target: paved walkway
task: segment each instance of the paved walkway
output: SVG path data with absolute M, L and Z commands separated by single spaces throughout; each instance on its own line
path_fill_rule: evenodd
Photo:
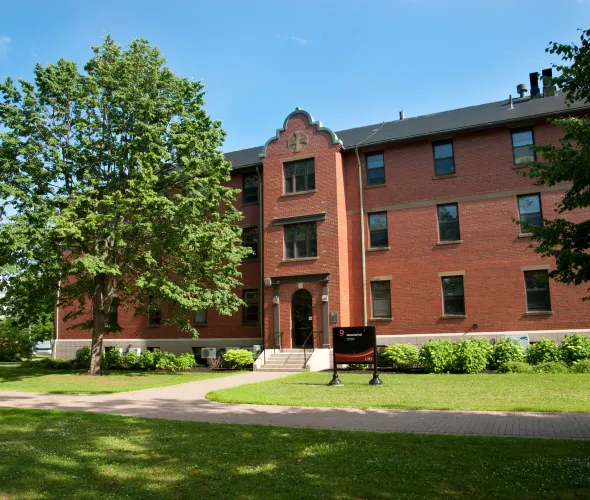
M 208 392 L 283 377 L 291 373 L 252 372 L 244 374 L 165 387 L 105 395 L 65 395 L 4 391 L 0 391 L 0 406 L 37 409 L 73 410 L 151 418 L 235 424 L 248 424 L 389 432 L 468 435 L 507 436 L 590 439 L 590 413 L 572 413 L 490 412 L 456 411 L 358 409 L 334 408 L 315 408 L 280 406 L 228 404 L 214 402 L 204 398 Z

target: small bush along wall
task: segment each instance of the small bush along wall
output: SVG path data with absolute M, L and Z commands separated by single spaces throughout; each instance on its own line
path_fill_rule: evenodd
M 528 362 L 535 365 L 541 363 L 558 361 L 560 358 L 559 347 L 556 341 L 552 339 L 542 338 L 541 340 L 535 343 L 531 344 L 526 353 Z
M 407 369 L 420 365 L 419 356 L 419 351 L 417 347 L 411 344 L 396 344 L 387 346 L 383 351 L 383 357 L 389 361 L 396 369 Z
M 223 357 L 223 365 L 229 368 L 234 369 L 244 369 L 250 366 L 254 363 L 253 353 L 249 351 L 241 349 L 237 350 L 234 349 L 226 351 Z

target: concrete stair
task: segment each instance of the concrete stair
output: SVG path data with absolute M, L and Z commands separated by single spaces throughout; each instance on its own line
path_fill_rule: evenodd
M 280 352 L 266 354 L 266 362 L 257 371 L 278 372 L 302 372 L 309 371 L 308 367 L 303 367 L 305 357 L 302 349 L 286 349 Z M 308 360 L 312 352 L 311 349 L 306 351 Z

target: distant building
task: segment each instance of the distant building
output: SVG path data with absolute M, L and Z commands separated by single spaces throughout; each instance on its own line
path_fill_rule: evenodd
M 231 186 L 242 190 L 236 205 L 243 213 L 243 240 L 256 254 L 242 263 L 243 286 L 235 292 L 247 303 L 232 317 L 221 316 L 212 310 L 194 312 L 194 321 L 201 335 L 196 341 L 174 327 L 161 325 L 161 313 L 143 317 L 121 310 L 113 311 L 124 331 L 107 337 L 105 344 L 182 352 L 209 346 L 220 349 L 258 345 L 280 335 L 283 348 L 301 346 L 306 339 L 318 348 L 329 347 L 332 326 L 376 325 L 379 345 L 401 342 L 420 344 L 429 338 L 456 337 L 466 333 L 498 338 L 512 332 L 528 334 L 532 341 L 544 336 L 560 339 L 568 332 L 590 331 L 590 308 L 580 300 L 586 290 L 543 280 L 555 264 L 529 250 L 530 238 L 513 220 L 517 218 L 538 225 L 543 217 L 550 218 L 568 186 L 538 187 L 517 172 L 536 157 L 532 145 L 558 143 L 562 131 L 546 122 L 548 118 L 587 113 L 590 107 L 579 102 L 568 108 L 562 93 L 538 88 L 536 74 L 531 75 L 531 95 L 517 98 L 412 118 L 400 114 L 400 120 L 335 132 L 313 119 L 308 112 L 297 107 L 265 145 L 225 154 L 233 166 Z M 91 332 L 69 331 L 60 320 L 56 355 L 71 358 L 79 347 L 90 344 Z M 590 217 L 588 210 L 571 215 L 576 221 Z

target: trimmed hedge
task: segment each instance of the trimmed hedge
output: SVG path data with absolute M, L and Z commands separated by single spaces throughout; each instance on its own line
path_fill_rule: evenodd
M 223 357 L 223 365 L 232 369 L 244 369 L 250 366 L 254 363 L 253 353 L 247 350 L 241 349 L 232 349 L 227 351 L 226 351 Z
M 508 361 L 498 366 L 498 371 L 501 373 L 533 373 L 533 367 L 529 364 L 525 362 L 521 361 Z
M 588 359 L 590 359 L 590 336 L 577 334 L 570 336 L 566 336 L 559 347 L 560 355 L 560 359 L 570 365 L 577 361 Z
M 492 367 L 497 368 L 506 363 L 512 361 L 525 362 L 525 351 L 519 343 L 509 338 L 495 342 L 492 363 Z
M 560 360 L 559 346 L 555 340 L 546 338 L 542 338 L 541 340 L 530 345 L 526 352 L 527 359 L 530 364 L 537 364 L 547 362 L 554 362 Z

